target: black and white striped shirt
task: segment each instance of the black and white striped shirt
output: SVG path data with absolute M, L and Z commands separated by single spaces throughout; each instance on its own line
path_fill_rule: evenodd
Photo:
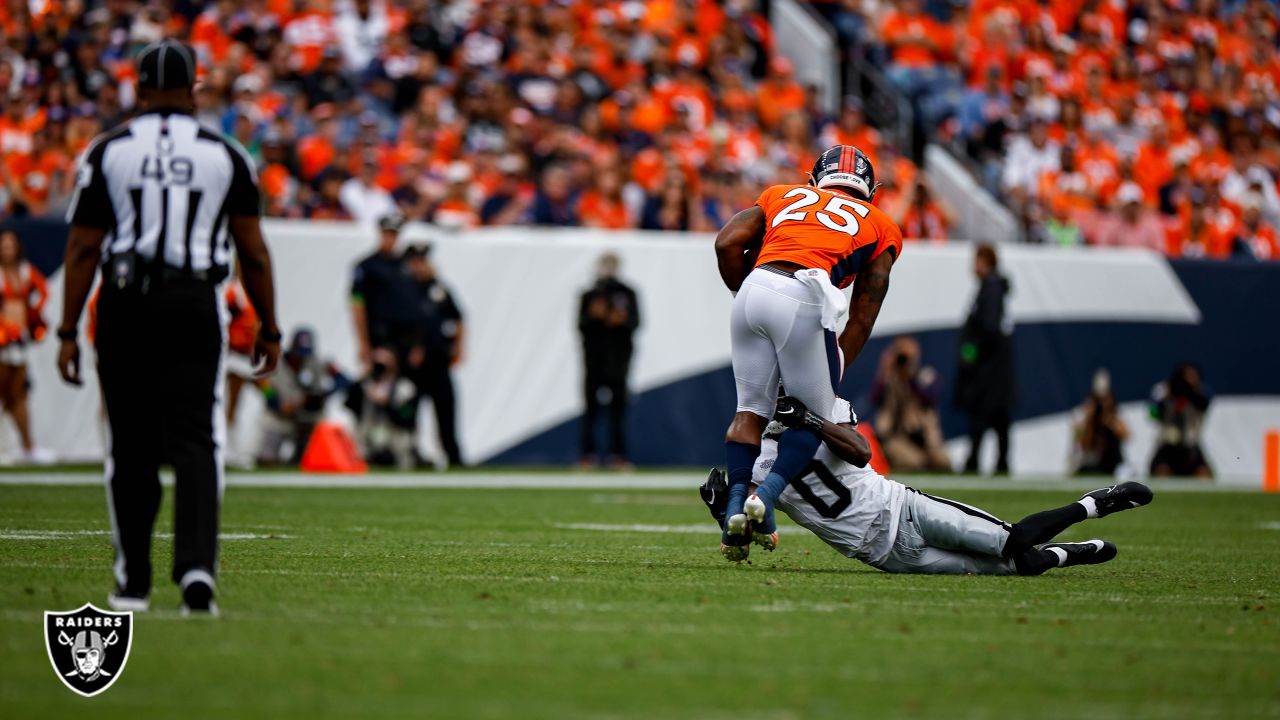
M 144 114 L 95 138 L 78 161 L 75 193 L 67 214 L 69 224 L 102 228 L 108 233 L 103 246 L 103 265 L 128 252 L 152 268 L 163 267 L 218 281 L 228 274 L 231 254 L 228 230 L 228 216 L 257 216 L 260 211 L 260 192 L 252 162 L 240 147 L 202 126 L 189 115 L 179 111 L 157 111 Z

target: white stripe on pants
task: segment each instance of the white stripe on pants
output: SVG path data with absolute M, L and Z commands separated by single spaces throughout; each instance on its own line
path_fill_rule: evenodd
M 732 361 L 737 391 L 737 410 L 771 418 L 774 414 L 780 381 L 788 394 L 798 399 L 819 415 L 828 416 L 836 398 L 832 377 L 835 348 L 827 346 L 834 342 L 821 325 L 824 298 L 811 287 L 789 276 L 757 268 L 745 280 L 734 301 L 731 314 Z
M 910 489 L 904 494 L 897 537 L 889 554 L 878 567 L 892 573 L 1003 575 L 1017 574 L 1012 560 L 1000 556 L 1010 532 L 1006 524 L 978 509 L 953 501 L 937 498 Z

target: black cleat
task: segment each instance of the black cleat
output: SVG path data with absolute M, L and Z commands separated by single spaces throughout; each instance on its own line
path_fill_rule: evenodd
M 139 612 L 145 612 L 149 610 L 149 599 L 147 595 L 119 591 L 108 595 L 108 605 L 112 610 L 122 612 L 126 611 Z
M 1049 543 L 1041 546 L 1040 550 L 1048 550 L 1054 548 L 1060 549 L 1066 553 L 1066 560 L 1058 567 L 1068 567 L 1078 565 L 1092 565 L 1105 563 L 1115 558 L 1117 554 L 1117 548 L 1113 543 L 1098 539 L 1079 542 Z
M 1145 485 L 1138 482 L 1128 481 L 1087 493 L 1081 498 L 1090 497 L 1095 500 L 1097 511 L 1097 517 L 1101 518 L 1113 513 L 1147 505 L 1153 500 L 1153 492 Z
M 197 580 L 187 585 L 183 592 L 183 603 L 180 609 L 183 616 L 198 614 L 217 616 L 218 610 L 215 602 L 213 589 L 207 583 Z
M 728 502 L 728 486 L 724 471 L 714 467 L 710 472 L 706 481 L 700 486 L 699 491 L 702 500 L 710 512 L 712 517 L 723 530 L 724 528 Z

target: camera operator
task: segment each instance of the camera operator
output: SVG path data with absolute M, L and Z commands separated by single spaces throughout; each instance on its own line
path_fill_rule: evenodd
M 1100 474 L 1113 476 L 1124 462 L 1123 445 L 1129 436 L 1129 429 L 1118 414 L 1116 400 L 1111 390 L 1109 372 L 1103 368 L 1095 372 L 1091 393 L 1081 406 L 1080 419 L 1075 428 L 1075 437 L 1079 458 L 1076 475 Z
M 258 460 L 265 464 L 298 464 L 316 425 L 323 417 L 326 400 L 333 394 L 346 388 L 350 383 L 334 364 L 322 361 L 316 354 L 316 344 L 314 332 L 306 327 L 295 331 L 275 376 L 263 389 L 268 413 L 264 420 L 263 441 Z
M 1202 478 L 1212 477 L 1212 472 L 1200 444 L 1205 416 L 1212 397 L 1211 389 L 1202 381 L 1199 367 L 1189 362 L 1175 367 L 1167 381 L 1158 384 L 1154 389 L 1151 410 L 1152 416 L 1160 423 L 1159 444 L 1151 462 L 1150 470 L 1151 476 L 1192 476 Z
M 415 449 L 415 433 L 418 398 L 418 392 L 413 382 L 401 375 L 395 352 L 388 348 L 380 347 L 370 352 L 370 371 L 362 381 L 350 387 L 345 405 L 356 416 L 358 441 L 365 457 L 371 465 L 411 469 L 422 463 Z
M 946 452 L 936 406 L 938 395 L 938 376 L 932 367 L 920 367 L 920 349 L 916 340 L 910 336 L 898 338 L 882 355 L 879 370 L 871 391 L 872 402 L 877 406 L 875 429 L 886 456 L 894 469 L 903 472 L 952 472 L 951 462 Z

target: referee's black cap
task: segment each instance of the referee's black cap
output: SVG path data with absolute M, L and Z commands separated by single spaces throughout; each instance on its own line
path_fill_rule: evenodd
M 146 46 L 136 60 L 139 87 L 161 90 L 192 88 L 196 80 L 196 57 L 190 46 L 178 41 L 168 39 Z

